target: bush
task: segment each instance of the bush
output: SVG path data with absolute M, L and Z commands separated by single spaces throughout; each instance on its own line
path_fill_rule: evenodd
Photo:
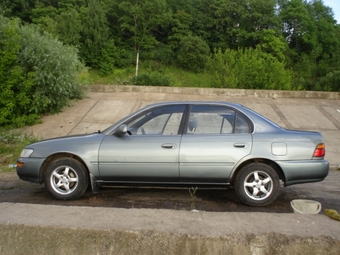
M 150 72 L 142 74 L 141 74 L 136 77 L 136 76 L 132 79 L 132 83 L 136 85 L 140 85 L 157 86 L 171 86 L 171 84 L 170 79 L 166 76 L 159 72 Z
M 32 103 L 32 98 L 29 97 L 29 94 L 32 89 L 35 74 L 32 72 L 23 72 L 17 61 L 17 55 L 19 51 L 21 38 L 16 31 L 18 24 L 17 20 L 8 21 L 0 16 L 0 60 L 1 58 L 0 67 L 0 126 L 12 124 L 17 127 L 33 123 L 40 116 L 34 113 L 30 113 L 30 107 Z
M 0 125 L 13 125 L 17 127 L 29 124 L 33 124 L 40 114 L 47 113 L 57 112 L 69 104 L 69 99 L 78 99 L 83 96 L 84 90 L 81 86 L 87 79 L 87 71 L 82 63 L 78 60 L 76 47 L 66 46 L 48 34 L 41 34 L 37 28 L 33 26 L 21 26 L 17 20 L 8 20 L 0 15 L 0 54 L 1 58 L 0 69 Z
M 156 62 L 158 66 L 164 65 L 169 65 L 173 63 L 174 58 L 174 54 L 170 46 L 167 45 L 162 43 L 160 43 L 154 48 L 149 50 L 145 50 L 141 52 L 140 53 L 140 58 L 142 62 L 154 60 L 152 61 Z
M 214 72 L 213 87 L 233 88 L 254 89 L 264 89 L 287 90 L 292 89 L 292 75 L 290 71 L 285 69 L 284 63 L 279 62 L 279 60 L 271 55 L 263 52 L 259 49 L 254 49 L 251 48 L 247 49 L 231 50 L 229 49 L 224 52 L 220 50 L 215 51 L 211 65 Z
M 117 53 L 116 58 L 114 61 L 114 63 L 115 67 L 120 68 L 128 68 L 131 66 L 135 65 L 136 61 L 136 56 L 134 51 L 130 51 L 121 47 L 117 47 Z
M 207 64 L 210 50 L 208 45 L 205 41 L 200 38 L 196 36 L 187 36 L 183 37 L 179 44 L 179 50 L 177 56 L 177 62 L 179 66 L 183 68 L 191 71 L 198 72 L 204 70 Z
M 329 73 L 325 76 L 319 79 L 319 80 L 315 89 L 315 90 L 324 91 L 340 91 L 340 70 L 336 70 L 338 71 L 331 72 Z
M 76 47 L 64 45 L 62 43 L 48 34 L 41 34 L 33 25 L 20 27 L 19 32 L 21 36 L 21 49 L 18 55 L 21 67 L 27 72 L 33 71 L 35 73 L 33 98 L 31 111 L 35 113 L 53 113 L 59 111 L 69 104 L 69 99 L 78 99 L 82 98 L 84 91 L 81 86 L 83 81 L 81 79 L 87 78 L 80 75 L 86 73 L 84 65 L 79 61 Z
M 0 128 L 0 172 L 9 171 L 13 171 L 13 168 L 8 168 L 7 165 L 10 164 L 15 163 L 18 158 L 19 157 L 22 150 L 25 146 L 38 140 L 37 138 L 31 135 L 25 134 L 18 131 L 7 129 Z
M 100 75 L 103 77 L 113 73 L 114 71 L 114 64 L 115 60 L 117 57 L 117 49 L 114 44 L 114 42 L 112 39 L 108 41 L 102 51 L 102 56 L 100 60 Z

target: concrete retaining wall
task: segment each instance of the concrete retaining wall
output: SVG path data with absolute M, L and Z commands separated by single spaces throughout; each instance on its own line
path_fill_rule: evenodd
M 212 237 L 168 234 L 164 233 L 158 233 L 151 231 L 142 231 L 138 232 L 111 230 L 95 230 L 49 227 L 18 225 L 6 225 L 0 224 L 0 254 L 9 255 L 46 254 L 98 255 L 119 254 L 175 255 L 182 254 L 225 254 L 244 255 L 251 254 L 255 255 L 260 254 L 276 255 L 293 254 L 307 255 L 326 254 L 340 254 L 340 241 L 327 237 L 302 237 L 291 235 L 285 235 L 273 233 L 269 233 L 257 236 L 253 234 L 236 233 L 231 235 L 220 237 Z
M 294 98 L 327 99 L 340 99 L 340 92 L 333 92 L 311 91 L 292 91 L 270 90 L 257 90 L 235 89 L 204 88 L 173 87 L 142 86 L 122 85 L 91 85 L 91 92 L 136 92 L 157 93 L 180 94 L 188 94 L 211 95 L 223 95 L 233 97 L 246 97 L 269 98 Z

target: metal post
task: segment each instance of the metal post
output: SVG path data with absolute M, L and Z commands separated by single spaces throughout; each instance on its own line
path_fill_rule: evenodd
M 137 52 L 136 63 L 136 74 L 135 74 L 137 78 L 138 74 L 139 62 L 139 52 Z

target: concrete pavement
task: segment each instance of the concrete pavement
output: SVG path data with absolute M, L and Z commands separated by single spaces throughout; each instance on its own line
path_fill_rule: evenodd
M 322 214 L 314 215 L 254 213 L 224 213 L 165 210 L 104 208 L 0 203 L 0 254 L 105 254 L 260 254 L 340 254 L 340 223 Z M 339 93 L 286 92 L 206 89 L 196 89 L 124 86 L 98 86 L 93 88 L 85 99 L 74 103 L 73 106 L 56 115 L 43 117 L 43 123 L 24 129 L 28 132 L 43 138 L 82 133 L 91 133 L 105 128 L 121 118 L 145 105 L 158 101 L 191 100 L 227 101 L 241 103 L 257 111 L 285 128 L 294 129 L 317 130 L 323 134 L 326 144 L 326 158 L 334 168 L 340 164 L 340 150 L 338 146 L 340 141 L 340 106 Z M 334 195 L 340 195 L 339 189 Z

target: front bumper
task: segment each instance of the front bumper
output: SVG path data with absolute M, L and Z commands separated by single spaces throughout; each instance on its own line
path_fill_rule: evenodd
M 285 178 L 285 186 L 296 184 L 314 182 L 323 181 L 329 172 L 329 162 L 326 160 L 307 160 L 305 161 L 275 161 L 280 166 L 283 171 Z
M 16 161 L 19 163 L 23 163 L 23 166 L 19 167 L 18 165 L 16 169 L 17 173 L 17 174 L 21 180 L 39 183 L 43 182 L 42 181 L 40 177 L 40 170 L 42 165 L 45 160 L 45 158 L 20 158 Z

